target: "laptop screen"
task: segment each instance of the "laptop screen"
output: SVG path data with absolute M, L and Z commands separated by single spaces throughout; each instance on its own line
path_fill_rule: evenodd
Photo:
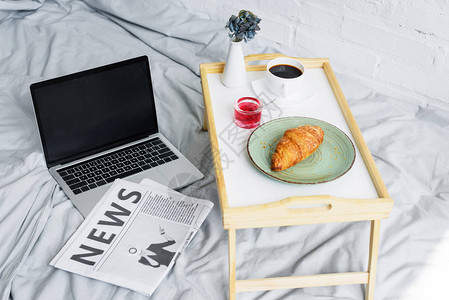
M 49 80 L 31 85 L 31 92 L 46 160 L 49 167 L 79 158 L 142 138 L 158 131 L 154 100 L 148 61 L 148 57 L 144 56 L 129 60 L 69 75 Z

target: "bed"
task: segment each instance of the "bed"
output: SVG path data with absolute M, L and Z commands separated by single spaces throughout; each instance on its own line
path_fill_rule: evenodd
M 205 174 L 205 178 L 182 190 L 185 194 L 214 201 L 215 206 L 196 236 L 150 299 L 226 299 L 228 294 L 227 235 L 222 225 L 208 135 L 202 130 L 203 102 L 199 73 L 199 63 L 225 60 L 227 52 L 227 38 L 222 23 L 189 12 L 176 0 L 156 1 L 59 0 L 55 1 L 0 1 L 0 299 L 148 299 L 142 295 L 129 290 L 53 268 L 48 264 L 81 223 L 83 219 L 47 171 L 32 107 L 29 85 L 34 82 L 145 54 L 150 58 L 159 122 L 162 133 Z M 389 218 L 382 222 L 375 299 L 449 299 L 446 292 L 449 246 L 449 110 L 415 99 L 401 100 L 396 97 L 377 93 L 351 77 L 337 73 L 338 79 L 395 205 Z M 237 261 L 237 278 L 287 276 L 364 270 L 368 262 L 368 222 L 345 223 L 241 230 L 237 235 L 237 257 L 246 257 Z M 364 285 L 349 285 L 239 294 L 237 299 L 363 299 Z M 246 53 L 263 53 L 281 50 L 259 41 L 245 45 Z M 299 57 L 303 53 L 285 53 Z

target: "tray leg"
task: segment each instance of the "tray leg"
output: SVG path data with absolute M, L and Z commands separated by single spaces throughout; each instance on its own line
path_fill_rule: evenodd
M 234 229 L 229 229 L 228 232 L 229 238 L 228 242 L 229 250 L 229 299 L 231 300 L 235 300 L 236 298 L 236 291 L 235 287 L 236 283 L 236 261 L 235 257 L 236 245 L 236 230 Z
M 369 275 L 365 293 L 365 300 L 374 300 L 374 291 L 376 275 L 377 267 L 377 263 L 379 247 L 380 222 L 381 220 L 371 220 L 370 243 L 369 252 L 368 273 Z

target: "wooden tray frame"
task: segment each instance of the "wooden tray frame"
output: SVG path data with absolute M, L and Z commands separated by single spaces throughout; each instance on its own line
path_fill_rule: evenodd
M 244 292 L 291 288 L 297 288 L 349 284 L 366 284 L 365 299 L 369 300 L 373 299 L 379 243 L 380 219 L 387 218 L 393 206 L 393 201 L 390 197 L 363 137 L 327 58 L 294 58 L 301 61 L 306 68 L 322 68 L 326 75 L 365 164 L 380 198 L 372 199 L 354 199 L 340 198 L 329 195 L 305 196 L 295 196 L 265 204 L 243 207 L 229 207 L 220 157 L 217 134 L 214 120 L 207 76 L 210 73 L 223 73 L 225 62 L 200 64 L 200 70 L 204 101 L 204 117 L 203 130 L 209 131 L 217 185 L 222 214 L 224 228 L 228 230 L 229 238 L 229 291 L 230 299 L 235 299 L 236 293 Z M 244 228 L 254 228 L 337 222 L 363 221 L 371 220 L 368 270 L 364 272 L 356 272 L 287 277 L 244 280 L 236 280 L 235 269 L 236 230 Z M 248 62 L 270 60 L 284 55 L 275 53 L 265 54 L 249 55 L 245 57 L 247 72 L 254 71 L 262 71 L 266 70 L 266 65 L 249 65 Z

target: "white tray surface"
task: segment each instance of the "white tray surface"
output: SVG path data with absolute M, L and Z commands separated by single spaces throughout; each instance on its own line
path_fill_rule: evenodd
M 226 190 L 228 199 L 229 207 L 237 207 L 257 205 L 276 201 L 293 196 L 330 195 L 339 197 L 367 199 L 379 197 L 362 158 L 347 124 L 323 69 L 319 68 L 307 69 L 307 79 L 310 86 L 316 93 L 312 98 L 300 104 L 287 107 L 278 107 L 272 104 L 270 109 L 264 109 L 262 117 L 262 123 L 281 117 L 294 116 L 317 118 L 335 125 L 348 135 L 353 142 L 356 149 L 356 158 L 353 166 L 346 174 L 336 180 L 320 184 L 302 185 L 290 184 L 277 181 L 263 174 L 251 163 L 246 150 L 247 141 L 252 129 L 242 129 L 236 126 L 233 121 L 233 105 L 235 100 L 244 96 L 256 96 L 249 82 L 264 77 L 265 71 L 248 72 L 248 84 L 240 88 L 227 88 L 221 82 L 222 73 L 211 73 L 207 75 L 214 118 L 216 128 Z

